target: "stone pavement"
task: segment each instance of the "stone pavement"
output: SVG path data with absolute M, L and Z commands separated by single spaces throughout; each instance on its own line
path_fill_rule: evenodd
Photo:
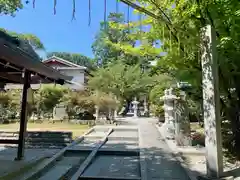
M 140 137 L 139 137 L 142 142 L 140 148 L 144 149 L 144 154 L 146 162 L 147 175 L 147 179 L 156 180 L 190 180 L 185 171 L 178 161 L 176 160 L 172 154 L 170 149 L 164 140 L 155 126 L 155 122 L 153 119 L 147 118 L 139 118 L 139 123 Z

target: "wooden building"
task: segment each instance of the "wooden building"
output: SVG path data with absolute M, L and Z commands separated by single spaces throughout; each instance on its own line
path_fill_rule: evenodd
M 24 156 L 25 141 L 27 122 L 26 108 L 27 106 L 28 89 L 31 88 L 31 84 L 36 84 L 40 82 L 47 83 L 52 82 L 63 85 L 65 82 L 73 80 L 71 79 L 73 78 L 62 74 L 57 70 L 50 67 L 40 61 L 39 56 L 35 52 L 32 47 L 27 41 L 16 38 L 10 36 L 4 32 L 0 31 L 0 83 L 15 83 L 23 85 L 22 92 L 21 108 L 20 119 L 20 124 L 19 139 L 17 140 L 1 139 L 0 142 L 2 144 L 18 144 L 18 150 L 16 160 L 21 160 Z

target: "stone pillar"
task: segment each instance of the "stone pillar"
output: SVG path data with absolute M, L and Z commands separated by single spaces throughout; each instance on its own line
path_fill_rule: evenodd
M 95 114 L 96 120 L 99 120 L 99 106 L 95 105 Z
M 164 100 L 164 111 L 165 121 L 163 125 L 163 127 L 165 130 L 166 136 L 171 139 L 174 139 L 175 135 L 175 117 L 174 108 L 175 100 L 178 98 L 174 95 L 172 87 L 171 89 L 166 89 L 164 93 L 166 94 L 162 97 L 161 96 L 161 100 Z
M 207 168 L 207 175 L 211 178 L 218 178 L 222 176 L 223 170 L 222 144 L 221 133 L 221 129 L 219 101 L 219 96 L 218 73 L 218 67 L 216 47 L 216 36 L 214 31 L 210 25 L 208 25 L 201 29 L 201 52 L 202 74 L 203 100 L 203 113 L 204 117 L 205 137 L 206 154 Z
M 139 101 L 138 103 L 136 96 L 135 99 L 132 103 L 133 105 L 134 116 L 135 118 L 138 117 L 138 107 Z

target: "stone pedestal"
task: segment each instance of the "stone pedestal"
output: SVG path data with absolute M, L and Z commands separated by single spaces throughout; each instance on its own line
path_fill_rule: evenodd
M 190 128 L 189 113 L 185 98 L 186 96 L 185 92 L 184 91 L 180 91 L 180 96 L 177 102 L 176 101 L 175 112 L 175 121 L 176 119 L 175 128 L 175 133 L 176 145 L 179 146 L 191 146 L 191 141 L 190 132 L 191 134 Z
M 138 116 L 138 105 L 139 103 L 136 98 L 135 99 L 132 103 L 133 107 L 133 108 L 134 113 L 133 111 L 134 115 L 133 117 L 137 118 Z
M 165 121 L 163 125 L 161 126 L 163 126 L 165 130 L 166 136 L 167 137 L 171 139 L 174 139 L 175 135 L 175 120 L 174 105 L 177 98 L 174 94 L 172 88 L 165 90 L 165 94 L 162 98 L 161 96 L 161 100 L 164 100 L 164 111 Z

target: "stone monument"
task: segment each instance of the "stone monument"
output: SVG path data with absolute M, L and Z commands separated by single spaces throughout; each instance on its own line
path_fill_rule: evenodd
M 66 110 L 65 104 L 61 103 L 59 104 L 58 104 L 54 107 L 53 112 L 53 119 L 56 120 L 62 120 L 66 117 L 68 116 Z

